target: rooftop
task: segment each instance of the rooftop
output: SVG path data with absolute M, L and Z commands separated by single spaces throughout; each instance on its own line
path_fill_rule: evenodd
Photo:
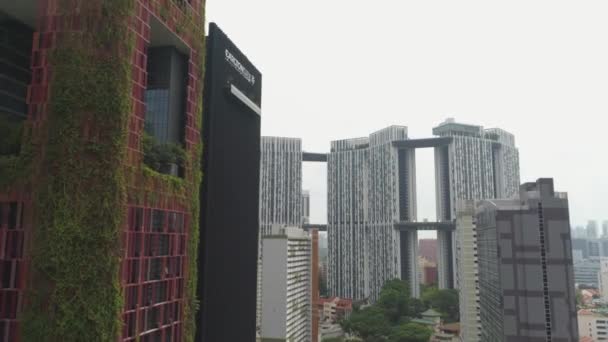
M 421 314 L 422 317 L 441 317 L 441 314 L 431 308 L 432 309 L 430 309 L 426 311 Z

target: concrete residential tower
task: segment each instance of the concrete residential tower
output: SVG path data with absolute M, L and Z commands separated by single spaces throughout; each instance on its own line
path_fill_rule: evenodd
M 260 174 L 260 230 L 262 235 L 269 234 L 273 225 L 294 226 L 301 225 L 302 211 L 302 147 L 301 139 L 281 137 L 262 137 L 261 141 Z
M 432 130 L 434 135 L 445 138 L 451 138 L 452 142 L 446 146 L 435 148 L 435 157 L 437 216 L 439 221 L 451 221 L 456 219 L 457 200 L 475 200 L 495 198 L 512 198 L 517 196 L 520 179 L 519 174 L 519 153 L 515 145 L 515 140 L 513 135 L 501 129 L 485 129 L 481 126 L 457 123 L 453 119 L 449 119 Z M 457 257 L 455 250 L 454 231 L 438 231 L 437 236 L 439 248 L 439 288 L 458 288 L 457 270 L 452 264 Z
M 407 139 L 407 127 L 392 126 L 364 138 L 334 141 L 331 145 L 331 152 L 328 157 L 328 230 L 329 252 L 329 289 L 331 295 L 344 298 L 361 299 L 371 296 L 375 301 L 380 289 L 387 280 L 402 277 L 409 280 L 413 293 L 418 293 L 417 269 L 417 231 L 401 233 L 394 228 L 394 223 L 399 220 L 408 221 L 415 218 L 415 197 L 414 154 L 407 155 L 392 146 L 393 142 Z M 406 261 L 401 260 L 403 255 Z
M 312 293 L 311 289 L 312 273 L 312 248 L 310 235 L 299 228 L 281 228 L 275 225 L 275 232 L 263 237 L 263 245 L 262 310 L 261 341 L 282 341 L 307 342 L 312 340 Z
M 475 342 L 480 341 L 480 323 L 478 287 L 478 277 L 477 236 L 475 224 L 475 201 L 471 200 L 462 200 L 457 202 L 456 237 L 456 249 L 458 257 L 457 262 L 459 285 L 459 306 L 460 310 L 461 340 L 468 342 Z
M 522 184 L 519 199 L 481 201 L 476 212 L 478 237 L 477 242 L 479 257 L 479 291 L 482 341 L 578 341 L 578 329 L 577 325 L 568 202 L 565 194 L 555 193 L 552 179 L 540 179 L 535 183 Z
M 302 154 L 301 139 L 284 137 L 261 137 L 260 172 L 260 203 L 259 207 L 260 211 L 260 235 L 258 253 L 257 327 L 261 325 L 261 308 L 263 263 L 262 259 L 263 247 L 262 242 L 263 236 L 271 234 L 273 226 L 277 225 L 281 227 L 296 227 L 302 225 Z
M 449 120 L 433 130 L 436 137 L 427 139 L 408 139 L 407 127 L 391 126 L 363 138 L 333 141 L 328 159 L 328 222 L 329 258 L 329 288 L 331 295 L 355 299 L 370 298 L 375 301 L 381 288 L 387 280 L 397 278 L 408 281 L 413 296 L 419 295 L 417 230 L 438 230 L 438 280 L 440 288 L 452 288 L 458 285 L 455 266 L 456 248 L 454 235 L 457 201 L 516 196 L 519 180 L 519 159 L 512 135 L 500 129 L 484 129 L 480 126 L 465 125 Z M 437 222 L 418 222 L 416 210 L 416 150 L 420 148 L 433 148 L 435 152 L 437 203 Z

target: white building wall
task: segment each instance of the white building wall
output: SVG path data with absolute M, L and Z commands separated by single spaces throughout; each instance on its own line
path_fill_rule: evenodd
M 369 289 L 368 258 L 370 254 L 369 243 L 366 238 L 368 231 L 366 220 L 368 213 L 368 178 L 369 168 L 368 149 L 363 146 L 368 146 L 368 138 L 337 141 L 332 143 L 332 152 L 328 157 L 328 287 L 331 295 L 346 298 L 362 299 L 367 297 Z
M 597 342 L 604 341 L 608 341 L 608 317 L 599 314 L 593 313 L 589 313 L 583 314 L 580 310 L 577 316 L 578 320 L 578 330 L 580 338 L 587 337 L 593 338 Z
M 307 342 L 311 340 L 312 326 L 312 294 L 311 290 L 312 274 L 312 249 L 311 240 L 308 234 L 299 228 L 284 228 L 276 235 L 268 235 L 263 238 L 263 258 L 262 297 L 261 338 L 282 339 L 295 342 Z
M 480 126 L 456 123 L 453 119 L 449 119 L 433 130 L 434 134 L 441 137 L 451 137 L 453 141 L 448 148 L 447 157 L 441 153 L 441 149 L 436 149 L 436 165 L 437 217 L 450 220 L 456 218 L 457 200 L 477 200 L 499 198 L 511 199 L 516 197 L 519 193 L 520 176 L 519 169 L 519 153 L 515 145 L 515 139 L 512 134 L 498 128 L 484 129 Z M 449 287 L 448 274 L 451 268 L 454 288 L 458 288 L 456 267 L 449 267 L 456 259 L 456 239 L 452 232 L 439 232 L 438 237 L 439 252 L 438 278 L 440 288 Z M 448 176 L 441 166 L 447 158 L 449 163 Z M 451 197 L 449 207 L 442 199 L 447 196 Z M 452 248 L 451 256 L 446 251 L 450 244 Z M 446 180 L 449 180 L 449 186 L 445 186 Z
M 302 222 L 302 154 L 301 139 L 281 137 L 262 137 L 260 147 L 261 151 L 260 158 L 260 165 L 259 220 L 260 226 L 259 230 L 257 298 L 256 327 L 260 328 L 262 285 L 263 264 L 262 259 L 262 237 L 270 233 L 273 225 L 286 226 L 299 226 Z
M 600 261 L 600 270 L 598 274 L 598 282 L 602 300 L 608 300 L 608 258 L 601 258 Z
M 456 279 L 459 289 L 460 317 L 461 333 L 460 337 L 463 342 L 476 342 L 480 341 L 480 328 L 481 326 L 479 313 L 478 279 L 477 249 L 476 246 L 476 231 L 473 218 L 475 214 L 475 201 L 463 201 L 457 202 L 456 239 L 456 252 L 457 256 L 456 269 Z
M 362 299 L 367 297 L 376 300 L 381 288 L 387 280 L 401 277 L 401 247 L 400 233 L 394 229 L 394 223 L 399 220 L 399 195 L 398 150 L 391 145 L 393 141 L 407 139 L 407 127 L 392 126 L 372 134 L 367 138 L 362 138 L 336 141 L 332 142 L 332 150 L 328 157 L 328 229 L 329 251 L 329 289 L 332 295 L 345 298 Z M 415 213 L 415 189 L 410 191 L 408 210 L 411 218 Z M 410 185 L 415 186 L 415 173 L 409 168 Z M 412 258 L 412 274 L 416 274 L 417 258 Z M 418 287 L 417 280 L 412 283 L 415 293 Z M 411 153 L 410 160 L 415 156 Z

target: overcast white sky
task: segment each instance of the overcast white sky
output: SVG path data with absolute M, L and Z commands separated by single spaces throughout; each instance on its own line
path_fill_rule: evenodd
M 363 136 L 392 124 L 408 126 L 412 138 L 429 137 L 433 127 L 448 117 L 455 117 L 457 121 L 505 129 L 515 134 L 520 153 L 522 181 L 532 181 L 539 177 L 554 177 L 558 190 L 569 192 L 572 224 L 584 224 L 588 219 L 608 220 L 608 0 L 512 0 L 506 1 L 470 0 L 380 0 L 370 1 L 348 0 L 207 0 L 207 18 L 220 26 L 263 73 L 263 135 L 301 137 L 306 151 L 327 152 L 331 140 Z M 326 222 L 326 179 L 324 165 L 305 165 L 303 186 L 311 190 L 312 222 Z M 418 157 L 419 197 L 419 218 L 434 218 L 433 164 L 431 150 Z

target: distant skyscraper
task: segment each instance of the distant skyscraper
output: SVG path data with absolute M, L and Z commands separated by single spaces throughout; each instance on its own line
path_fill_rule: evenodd
M 585 238 L 573 238 L 572 241 L 573 250 L 577 250 L 581 252 L 583 259 L 585 259 L 589 258 L 589 244 L 587 239 Z
M 586 240 L 587 242 L 588 248 L 589 258 L 598 258 L 602 256 L 601 247 L 600 241 L 596 238 L 591 238 Z
M 281 137 L 261 137 L 260 172 L 260 200 L 259 204 L 260 212 L 260 241 L 258 253 L 257 326 L 261 324 L 262 267 L 262 237 L 270 233 L 273 226 L 277 225 L 283 227 L 296 227 L 302 225 L 302 156 L 301 139 Z
M 574 230 L 574 234 L 573 238 L 581 238 L 579 239 L 585 238 L 587 237 L 586 230 L 584 226 L 576 226 L 576 228 Z
M 456 252 L 458 256 L 457 263 L 457 281 L 460 285 L 459 292 L 459 300 L 461 332 L 460 336 L 462 341 L 471 342 L 479 342 L 481 333 L 480 328 L 479 298 L 478 293 L 479 289 L 478 284 L 478 267 L 476 229 L 474 222 L 475 210 L 475 201 L 469 200 L 462 200 L 457 202 L 456 236 Z
M 584 285 L 596 288 L 600 287 L 599 286 L 599 282 L 598 274 L 600 271 L 600 264 L 599 259 L 584 259 L 581 261 L 576 262 L 573 266 L 574 268 L 574 272 L 575 282 L 576 286 Z
M 607 238 L 608 238 L 608 220 L 604 220 L 602 224 L 602 237 Z
M 586 228 L 587 238 L 592 239 L 597 239 L 598 237 L 598 226 L 597 221 L 591 220 L 589 220 Z
M 578 329 L 577 325 L 568 204 L 563 195 L 554 192 L 553 179 L 540 179 L 536 182 L 522 185 L 519 199 L 482 201 L 477 209 L 477 240 L 479 263 L 479 288 L 482 341 L 578 341 Z
M 450 221 L 456 219 L 457 200 L 475 200 L 495 198 L 509 199 L 517 196 L 520 179 L 519 170 L 519 153 L 515 145 L 515 139 L 513 135 L 501 129 L 485 129 L 481 126 L 457 123 L 453 119 L 449 119 L 432 130 L 434 135 L 441 137 L 453 139 L 452 143 L 446 146 L 435 149 L 435 155 L 437 215 L 439 220 Z M 459 287 L 454 280 L 456 270 L 451 263 L 456 259 L 454 233 L 450 231 L 438 231 L 437 236 L 439 248 L 439 284 L 441 288 Z
M 303 190 L 302 193 L 302 224 L 309 224 L 310 222 L 310 192 L 307 190 Z
M 277 231 L 263 237 L 262 313 L 261 334 L 262 340 L 304 342 L 312 341 L 311 331 L 312 299 L 311 285 L 312 281 L 312 252 L 311 239 L 306 232 L 298 228 L 280 228 L 276 225 Z

